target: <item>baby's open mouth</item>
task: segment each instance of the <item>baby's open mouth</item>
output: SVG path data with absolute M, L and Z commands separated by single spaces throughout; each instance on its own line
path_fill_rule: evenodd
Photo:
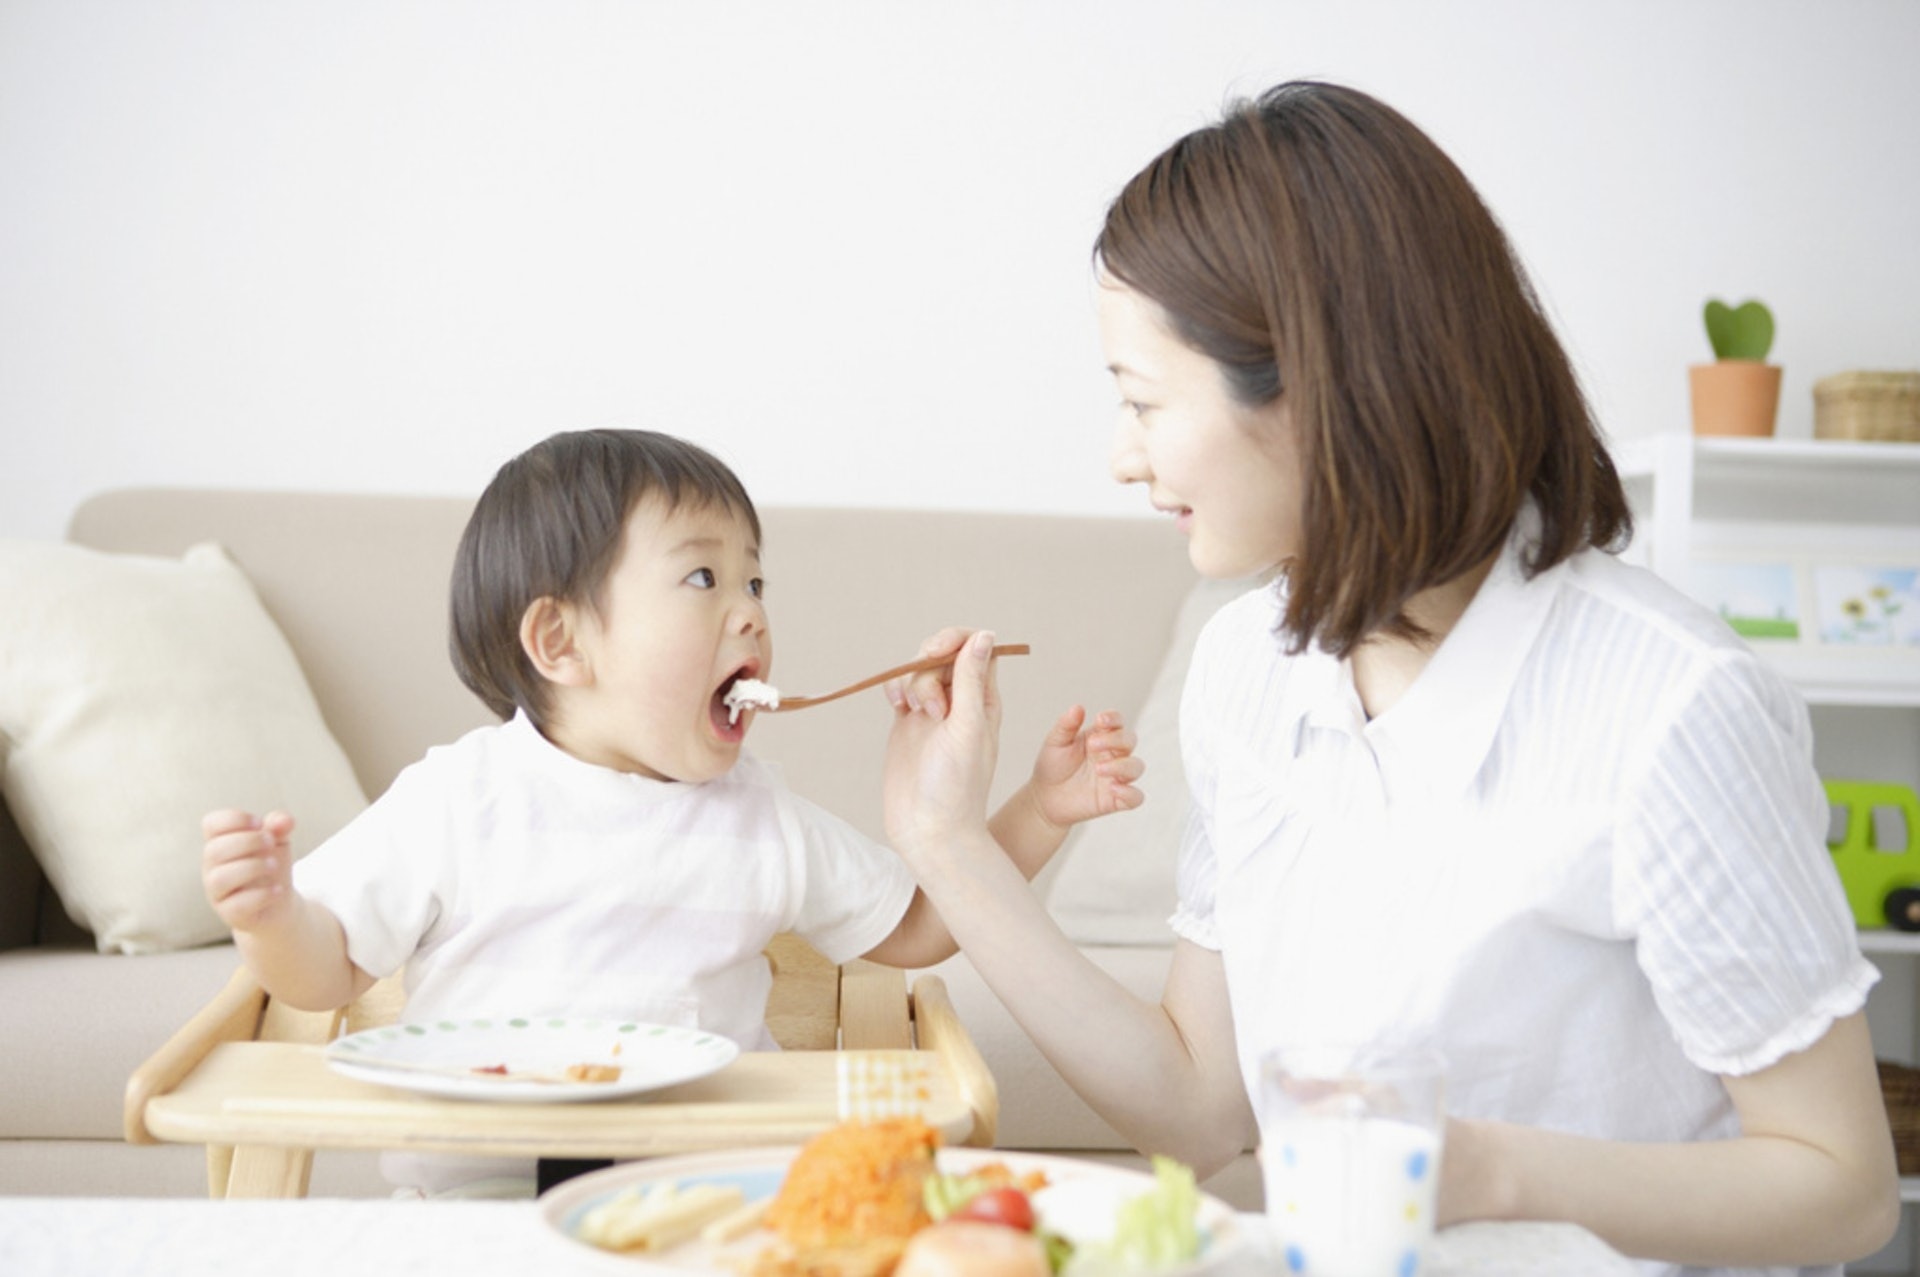
M 754 667 L 745 667 L 721 685 L 714 698 L 713 711 L 716 726 L 723 728 L 723 734 L 732 735 L 738 732 L 740 715 L 744 711 L 761 708 L 777 709 L 780 703 L 780 693 L 777 688 L 754 677 Z

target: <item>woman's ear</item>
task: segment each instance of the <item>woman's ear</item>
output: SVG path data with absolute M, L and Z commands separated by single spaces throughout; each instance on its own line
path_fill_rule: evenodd
M 570 605 L 546 595 L 530 604 L 523 615 L 519 630 L 520 644 L 536 672 L 548 681 L 565 686 L 585 686 L 593 680 L 591 663 L 579 640 L 577 610 Z

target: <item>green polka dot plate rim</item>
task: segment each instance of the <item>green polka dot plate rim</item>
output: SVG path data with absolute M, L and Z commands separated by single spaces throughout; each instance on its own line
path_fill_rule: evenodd
M 513 1103 L 565 1103 L 632 1097 L 704 1077 L 729 1065 L 740 1051 L 729 1038 L 695 1028 L 610 1017 L 498 1014 L 468 1019 L 432 1017 L 419 1021 L 371 1028 L 334 1040 L 323 1053 L 329 1068 L 354 1080 L 446 1098 Z

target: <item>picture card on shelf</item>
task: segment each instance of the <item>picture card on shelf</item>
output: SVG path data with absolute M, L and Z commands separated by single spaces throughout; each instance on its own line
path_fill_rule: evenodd
M 1701 557 L 1694 566 L 1692 592 L 1698 600 L 1716 612 L 1737 634 L 1751 642 L 1792 642 L 1800 640 L 1805 631 L 1802 574 L 1790 560 L 1744 560 Z
M 1864 562 L 1820 561 L 1812 565 L 1818 642 L 1835 646 L 1883 646 L 1920 648 L 1920 565 Z

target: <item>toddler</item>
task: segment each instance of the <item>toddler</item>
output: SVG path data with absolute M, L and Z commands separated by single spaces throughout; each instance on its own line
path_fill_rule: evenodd
M 407 1022 L 512 1014 L 606 1017 L 697 1027 L 756 1050 L 774 1048 L 763 1018 L 772 976 L 762 951 L 776 932 L 795 931 L 836 964 L 859 956 L 898 967 L 930 966 L 956 951 L 948 929 L 893 852 L 784 788 L 777 771 L 742 748 L 754 714 L 731 715 L 723 699 L 736 680 L 769 676 L 772 658 L 756 510 L 734 473 L 704 450 L 656 432 L 600 430 L 555 435 L 502 467 L 478 501 L 458 548 L 451 589 L 451 654 L 462 681 L 505 721 L 431 750 L 355 820 L 296 865 L 288 854 L 291 815 L 217 811 L 205 819 L 204 890 L 269 995 L 306 1009 L 338 1008 L 404 966 Z M 1030 878 L 1054 852 L 1073 823 L 1140 803 L 1132 735 L 1111 712 L 1089 720 L 1076 705 L 1048 733 L 1031 780 L 997 816 L 993 829 L 1013 862 Z M 435 1194 L 514 1167 L 388 1155 L 388 1177 Z

